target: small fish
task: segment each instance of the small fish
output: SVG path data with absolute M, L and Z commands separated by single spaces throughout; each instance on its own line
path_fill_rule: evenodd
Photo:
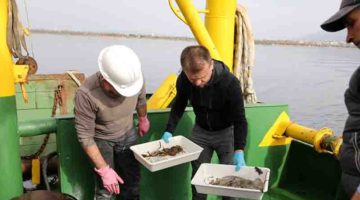
M 264 173 L 263 172 L 259 167 L 255 167 L 255 171 L 260 175 Z

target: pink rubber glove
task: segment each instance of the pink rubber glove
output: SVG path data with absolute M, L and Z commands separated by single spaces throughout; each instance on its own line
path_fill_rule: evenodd
M 139 126 L 138 124 L 139 129 L 139 133 L 141 137 L 147 133 L 150 127 L 150 123 L 146 115 L 143 117 L 139 117 Z
M 118 183 L 119 183 L 123 184 L 124 182 L 121 177 L 119 177 L 117 173 L 111 168 L 108 166 L 107 166 L 100 169 L 94 169 L 101 177 L 105 189 L 106 189 L 111 193 L 119 194 L 120 192 L 120 188 Z

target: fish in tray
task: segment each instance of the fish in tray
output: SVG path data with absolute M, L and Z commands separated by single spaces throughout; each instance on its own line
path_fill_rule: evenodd
M 208 177 L 207 181 L 206 181 L 208 184 L 215 185 L 223 186 L 228 187 L 243 188 L 250 189 L 254 189 L 262 191 L 264 187 L 264 182 L 259 178 L 254 179 L 256 180 L 251 180 L 243 178 L 236 176 L 224 176 L 226 177 L 218 178 L 212 177 Z
M 142 154 L 142 156 L 150 162 L 155 162 L 168 159 L 170 157 L 176 156 L 176 155 L 185 153 L 185 152 L 181 146 L 179 145 L 172 146 L 168 148 L 163 147 L 162 149 L 161 144 L 160 142 L 159 144 L 160 146 L 158 150 L 150 152 L 145 153 L 147 154 Z

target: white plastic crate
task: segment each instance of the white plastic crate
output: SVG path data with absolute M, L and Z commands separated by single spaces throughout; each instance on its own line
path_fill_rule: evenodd
M 130 148 L 134 153 L 136 159 L 143 165 L 152 172 L 153 172 L 167 168 L 177 165 L 192 161 L 198 159 L 199 156 L 203 149 L 185 137 L 183 136 L 175 136 L 170 139 L 169 143 L 165 143 L 162 139 L 132 146 Z M 142 156 L 142 154 L 146 154 L 154 151 L 159 150 L 160 144 L 162 148 L 164 147 L 169 148 L 176 145 L 180 145 L 183 148 L 184 152 L 173 156 L 167 156 L 166 159 L 154 162 L 151 162 L 147 159 Z
M 266 168 L 258 167 L 264 172 L 260 175 L 256 172 L 255 167 L 243 166 L 237 173 L 235 170 L 235 165 L 212 164 L 206 163 L 201 165 L 190 183 L 195 186 L 198 193 L 218 195 L 221 196 L 225 196 L 242 198 L 253 199 L 261 200 L 263 195 L 268 189 L 268 184 L 270 173 L 270 169 Z M 254 189 L 250 189 L 230 187 L 224 186 L 212 185 L 208 182 L 212 178 L 222 178 L 226 176 L 236 176 L 247 179 L 252 180 L 259 178 L 265 183 L 262 191 Z

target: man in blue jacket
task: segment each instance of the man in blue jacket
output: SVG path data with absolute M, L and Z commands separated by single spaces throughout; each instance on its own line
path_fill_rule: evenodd
M 170 115 L 165 132 L 162 137 L 167 143 L 170 140 L 178 122 L 182 116 L 189 99 L 193 107 L 196 116 L 195 123 L 191 136 L 191 140 L 203 148 L 203 150 L 198 160 L 192 161 L 193 177 L 202 163 L 209 163 L 215 150 L 222 164 L 236 164 L 235 170 L 238 170 L 245 165 L 244 154 L 244 148 L 246 143 L 247 129 L 247 122 L 245 117 L 244 102 L 239 80 L 234 75 L 230 73 L 226 65 L 219 61 L 212 59 L 208 50 L 202 46 L 189 46 L 184 49 L 181 55 L 181 60 L 182 72 L 178 77 L 176 85 L 177 93 L 171 109 Z M 198 194 L 193 186 L 193 199 L 206 199 L 206 195 Z M 225 197 L 222 199 L 231 199 Z
M 347 119 L 343 133 L 343 143 L 340 152 L 339 160 L 342 170 L 342 174 L 341 181 L 348 196 L 353 198 L 351 200 L 360 200 L 360 66 L 353 74 L 350 80 L 348 89 L 345 92 L 345 102 L 349 115 Z M 347 33 L 346 42 L 351 43 L 360 48 L 360 0 L 342 0 L 339 11 L 321 25 L 322 28 L 326 31 L 333 32 L 341 30 L 345 28 L 347 29 Z

